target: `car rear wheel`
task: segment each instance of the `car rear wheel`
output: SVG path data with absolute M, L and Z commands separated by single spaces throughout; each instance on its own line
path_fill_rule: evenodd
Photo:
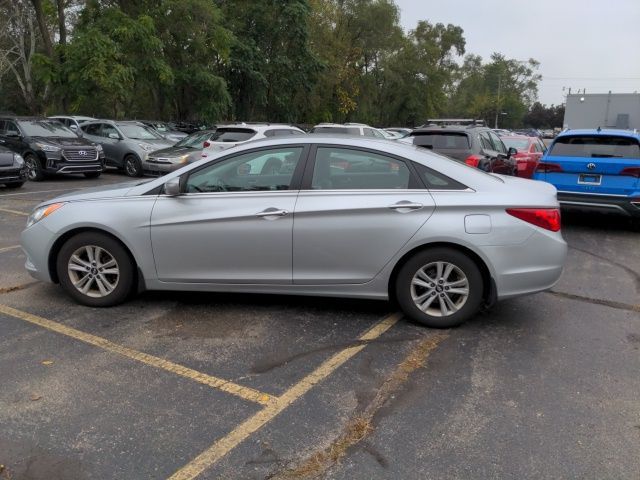
M 106 235 L 95 232 L 88 232 L 76 235 L 67 241 L 60 250 L 56 264 L 57 272 L 60 283 L 66 292 L 80 304 L 95 307 L 107 307 L 119 304 L 126 300 L 132 290 L 134 283 L 134 264 L 124 247 L 116 240 Z
M 142 167 L 140 160 L 136 156 L 132 155 L 127 155 L 124 160 L 124 170 L 126 174 L 131 177 L 141 177 L 143 172 Z
M 396 280 L 396 300 L 407 317 L 426 326 L 436 328 L 447 328 L 457 326 L 472 318 L 478 311 L 482 302 L 483 282 L 481 273 L 475 262 L 462 252 L 449 248 L 434 248 L 418 252 L 405 263 L 398 273 Z
M 24 158 L 27 169 L 27 175 L 29 180 L 34 181 L 42 181 L 44 178 L 44 173 L 40 162 L 37 157 L 32 154 L 27 154 Z
M 100 177 L 101 173 L 102 172 L 87 172 L 83 175 L 87 178 L 96 178 Z

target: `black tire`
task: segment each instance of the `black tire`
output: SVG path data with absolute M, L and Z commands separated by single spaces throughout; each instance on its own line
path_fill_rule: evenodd
M 25 182 L 11 182 L 13 183 L 9 183 L 5 184 L 6 189 L 7 188 L 14 189 L 19 188 L 23 186 Z
M 458 326 L 476 315 L 481 306 L 483 293 L 483 280 L 481 272 L 475 262 L 465 254 L 452 248 L 440 247 L 436 247 L 415 253 L 400 269 L 396 278 L 396 299 L 401 309 L 407 317 L 425 326 L 436 328 L 448 328 Z M 461 290 L 465 287 L 446 287 L 447 283 L 438 284 L 436 270 L 437 262 L 443 262 L 454 266 L 449 275 L 448 280 L 467 281 L 468 294 L 465 301 L 461 300 L 464 295 L 447 291 L 450 290 Z M 411 285 L 414 278 L 422 268 L 428 266 L 429 277 L 437 282 L 433 283 L 422 280 L 426 287 Z M 417 298 L 425 297 L 424 306 L 430 300 L 425 312 L 414 303 L 412 293 L 416 294 Z M 443 295 L 455 305 L 458 309 L 449 308 Z M 453 312 L 445 315 L 442 313 L 441 300 L 445 305 L 445 310 Z
M 40 160 L 36 156 L 32 154 L 27 154 L 24 158 L 27 169 L 27 176 L 30 181 L 40 181 L 44 180 L 45 176 Z
M 87 172 L 83 174 L 85 177 L 91 179 L 100 177 L 102 172 Z
M 67 294 L 80 304 L 95 307 L 110 307 L 124 302 L 132 292 L 135 282 L 135 266 L 127 251 L 118 241 L 107 235 L 96 232 L 85 232 L 77 235 L 67 240 L 60 250 L 56 260 L 57 275 L 61 285 Z M 84 256 L 84 252 L 77 254 L 80 249 L 99 247 L 102 251 L 99 256 L 103 261 L 108 260 L 110 256 L 116 263 L 115 267 L 118 271 L 118 277 L 116 282 L 114 274 L 106 273 L 114 268 L 106 269 L 104 274 L 99 274 L 100 259 L 92 266 L 94 270 L 86 273 L 95 274 L 95 279 L 86 281 L 90 284 L 89 294 L 82 293 L 73 283 L 72 275 L 80 276 L 85 275 L 84 271 L 72 273 L 68 268 L 70 259 L 74 253 L 86 262 L 89 258 Z M 108 280 L 115 288 L 105 295 L 98 291 L 98 275 L 105 275 L 99 278 Z
M 142 177 L 143 173 L 142 165 L 140 159 L 133 155 L 127 155 L 124 159 L 123 163 L 123 167 L 125 174 L 131 177 Z

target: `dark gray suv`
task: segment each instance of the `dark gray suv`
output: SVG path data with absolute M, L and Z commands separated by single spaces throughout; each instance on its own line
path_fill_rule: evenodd
M 143 164 L 147 159 L 150 153 L 173 145 L 173 143 L 163 137 L 152 128 L 146 126 L 142 123 L 137 121 L 124 121 L 96 120 L 80 124 L 84 137 L 101 145 L 104 150 L 106 165 L 115 167 L 122 170 L 129 176 L 138 177 L 143 175 Z
M 406 137 L 399 141 L 422 147 L 488 172 L 515 176 L 517 172 L 517 162 L 513 156 L 517 151 L 506 147 L 500 138 L 490 129 L 486 127 L 473 125 L 468 126 L 454 125 L 424 127 L 414 130 Z

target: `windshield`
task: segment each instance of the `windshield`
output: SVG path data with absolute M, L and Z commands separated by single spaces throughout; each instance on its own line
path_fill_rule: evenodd
M 73 138 L 79 137 L 71 130 L 66 127 L 58 121 L 54 120 L 50 121 L 46 120 L 37 120 L 33 121 L 20 121 L 18 122 L 21 128 L 24 132 L 26 136 L 54 137 Z
M 418 133 L 414 134 L 414 145 L 435 149 L 452 149 L 465 150 L 470 148 L 468 137 L 465 133 L 449 132 L 430 132 L 428 133 Z
M 162 139 L 162 137 L 152 129 L 148 127 L 138 125 L 130 124 L 118 124 L 119 128 L 125 137 L 132 139 L 141 140 L 153 140 Z
M 502 140 L 508 148 L 514 148 L 519 151 L 524 151 L 528 150 L 529 146 L 529 140 L 527 139 L 501 137 Z
M 200 133 L 202 132 L 197 132 L 190 135 L 181 140 L 174 145 L 177 147 L 200 148 L 201 150 L 203 147 L 203 143 L 208 140 L 212 136 L 211 132 Z
M 219 128 L 213 136 L 212 139 L 213 142 L 241 142 L 246 141 L 250 139 L 257 134 L 253 129 L 235 128 Z
M 627 158 L 640 159 L 640 146 L 636 140 L 628 137 L 610 136 L 565 136 L 557 139 L 553 145 L 548 155 L 553 156 L 590 157 L 597 158 Z
M 360 132 L 359 128 L 347 127 L 339 127 L 322 126 L 318 127 L 314 127 L 309 133 L 323 133 L 340 134 L 344 134 L 359 135 Z

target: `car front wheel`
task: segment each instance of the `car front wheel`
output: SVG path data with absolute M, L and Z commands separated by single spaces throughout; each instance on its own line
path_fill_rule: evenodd
M 396 281 L 396 300 L 407 317 L 426 326 L 436 328 L 448 328 L 460 325 L 474 316 L 478 311 L 482 302 L 483 282 L 481 273 L 477 265 L 470 257 L 455 249 L 438 247 L 418 252 L 405 263 L 398 273 Z
M 131 177 L 141 177 L 143 173 L 142 168 L 141 162 L 136 156 L 132 155 L 127 155 L 124 160 L 124 170 L 127 175 Z
M 134 264 L 124 247 L 116 240 L 104 234 L 96 232 L 85 232 L 77 235 L 68 240 L 61 249 L 57 258 L 56 267 L 60 283 L 66 292 L 80 304 L 95 307 L 106 307 L 116 305 L 125 301 L 131 292 L 134 284 Z
M 29 180 L 34 181 L 42 181 L 44 178 L 44 174 L 43 169 L 40 162 L 36 156 L 32 154 L 27 154 L 24 158 L 27 169 L 27 175 Z

